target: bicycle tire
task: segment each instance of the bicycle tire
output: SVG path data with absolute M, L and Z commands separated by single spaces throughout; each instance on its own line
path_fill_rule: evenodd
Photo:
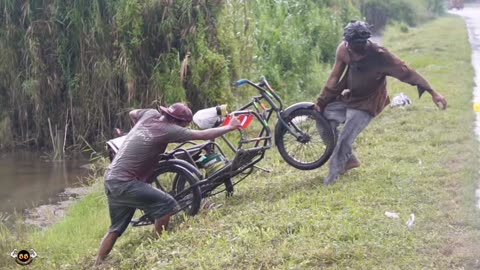
M 162 166 L 155 171 L 155 179 L 152 184 L 155 187 L 163 191 L 168 193 L 176 199 L 180 206 L 180 209 L 184 211 L 187 215 L 192 216 L 196 215 L 199 212 L 201 204 L 201 192 L 200 188 L 197 184 L 199 180 L 195 175 L 186 168 L 177 164 L 167 164 L 169 165 Z M 190 190 L 183 194 L 180 193 L 188 188 Z
M 290 165 L 301 170 L 312 170 L 320 167 L 327 162 L 333 152 L 336 142 L 336 138 L 329 122 L 318 112 L 312 109 L 300 108 L 287 115 L 284 120 L 292 130 L 299 128 L 304 135 L 301 140 L 297 140 L 287 129 L 281 122 L 277 123 L 275 135 L 277 144 L 277 149 L 284 160 Z M 308 151 L 308 154 L 301 156 L 304 151 Z

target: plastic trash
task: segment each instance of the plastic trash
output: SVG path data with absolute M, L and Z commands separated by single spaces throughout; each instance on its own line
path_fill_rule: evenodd
M 385 213 L 385 217 L 386 216 L 390 218 L 397 219 L 399 218 L 399 215 L 397 213 L 393 212 L 386 211 Z
M 403 93 L 398 93 L 400 94 L 395 95 L 392 100 L 391 103 L 391 107 L 400 106 L 402 106 L 411 105 L 412 103 L 411 99 Z
M 412 212 L 412 214 L 410 214 L 410 218 L 406 223 L 407 227 L 411 228 L 414 224 L 415 220 L 415 216 Z
M 202 129 L 206 129 L 218 126 L 222 123 L 224 117 L 226 116 L 227 112 L 227 104 L 217 106 L 200 110 L 196 112 L 193 116 L 193 121 L 198 127 Z

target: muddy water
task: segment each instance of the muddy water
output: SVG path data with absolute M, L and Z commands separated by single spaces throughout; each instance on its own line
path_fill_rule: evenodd
M 450 13 L 462 16 L 465 20 L 468 30 L 469 34 L 469 38 L 472 48 L 472 64 L 475 70 L 475 87 L 473 90 L 473 100 L 474 104 L 480 104 L 480 5 L 473 6 L 468 6 L 462 10 L 458 10 L 450 11 Z M 480 141 L 480 112 L 476 111 L 476 120 L 475 133 Z M 480 185 L 476 192 L 477 206 L 480 210 Z
M 66 189 L 73 187 L 78 184 L 82 177 L 88 175 L 88 169 L 82 168 L 82 165 L 88 164 L 88 159 L 81 157 L 61 162 L 49 162 L 42 158 L 40 153 L 24 152 L 16 152 L 12 153 L 0 153 L 0 212 L 11 213 L 15 210 L 19 213 L 23 213 L 25 209 L 47 204 L 54 204 L 66 199 L 66 196 L 75 196 L 73 191 L 65 193 Z

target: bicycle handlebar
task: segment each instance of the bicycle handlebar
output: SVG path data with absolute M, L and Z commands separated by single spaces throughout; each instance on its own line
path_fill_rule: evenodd
M 281 99 L 271 87 L 268 82 L 264 76 L 262 76 L 259 83 L 254 83 L 247 79 L 242 79 L 238 80 L 235 84 L 236 87 L 240 86 L 244 84 L 248 84 L 256 88 L 260 93 L 265 100 L 271 105 L 274 110 L 278 111 L 282 110 L 283 106 L 282 100 Z M 272 99 L 275 99 L 279 104 L 278 106 Z
M 249 82 L 251 83 L 249 80 L 245 79 L 241 79 L 239 80 L 235 83 L 235 87 L 236 85 L 237 87 L 244 84 Z

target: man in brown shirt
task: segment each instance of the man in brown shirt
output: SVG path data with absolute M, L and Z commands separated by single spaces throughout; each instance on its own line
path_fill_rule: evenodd
M 105 173 L 105 192 L 107 196 L 111 225 L 101 244 L 96 264 L 100 264 L 110 252 L 117 240 L 127 228 L 137 208 L 142 209 L 155 219 L 155 229 L 160 235 L 167 226 L 171 215 L 178 211 L 178 205 L 174 198 L 167 193 L 154 188 L 150 184 L 155 165 L 159 160 L 159 155 L 164 152 L 169 143 L 182 142 L 189 140 L 207 140 L 215 138 L 240 127 L 240 123 L 237 118 L 233 118 L 228 125 L 205 130 L 192 130 L 185 128 L 192 120 L 192 111 L 182 103 L 176 103 L 168 107 L 160 107 L 162 114 L 154 109 L 134 110 L 130 112 L 130 116 L 135 124 L 126 137 L 115 157 Z
M 370 41 L 371 33 L 367 23 L 359 21 L 352 21 L 344 29 L 344 40 L 339 44 L 336 54 L 336 62 L 323 90 L 317 101 L 315 109 L 320 112 L 329 120 L 333 128 L 337 129 L 340 123 L 344 123 L 343 129 L 338 136 L 336 146 L 330 160 L 329 174 L 324 180 L 325 185 L 334 183 L 341 174 L 350 169 L 360 166 L 359 162 L 352 152 L 352 145 L 356 137 L 363 131 L 373 118 L 380 114 L 390 102 L 386 87 L 386 77 L 390 76 L 398 79 L 403 82 L 416 86 L 420 97 L 426 91 L 431 95 L 434 103 L 442 109 L 446 109 L 447 105 L 446 99 L 432 88 L 428 82 L 418 73 L 393 54 L 386 49 Z

